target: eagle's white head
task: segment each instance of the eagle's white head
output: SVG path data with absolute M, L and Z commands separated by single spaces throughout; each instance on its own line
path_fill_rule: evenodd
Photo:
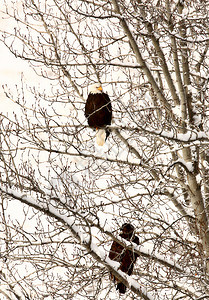
M 89 89 L 89 92 L 93 94 L 102 93 L 102 87 L 100 83 L 94 83 L 96 84 L 92 84 Z

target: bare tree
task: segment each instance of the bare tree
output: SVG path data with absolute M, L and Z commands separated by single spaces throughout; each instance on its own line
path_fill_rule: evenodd
M 0 155 L 1 185 L 1 219 L 0 294 L 7 299 L 118 299 L 120 296 L 110 278 L 109 273 L 127 286 L 126 299 L 205 299 L 209 297 L 209 233 L 208 229 L 209 215 L 209 197 L 208 76 L 209 16 L 208 1 L 168 0 L 104 0 L 77 1 L 69 0 L 29 0 L 11 3 L 5 0 L 5 16 L 16 22 L 15 28 L 2 33 L 1 40 L 15 56 L 27 61 L 36 72 L 47 82 L 45 90 L 34 87 L 27 88 L 27 77 L 15 95 L 4 85 L 5 95 L 14 101 L 17 109 L 12 117 L 1 114 L 1 151 Z M 111 98 L 114 117 L 110 135 L 104 147 L 95 146 L 95 132 L 88 127 L 84 115 L 84 107 L 88 92 L 88 86 L 95 82 L 101 82 Z M 132 275 L 128 276 L 119 269 L 119 263 L 112 261 L 108 258 L 110 246 L 113 240 L 139 255 Z M 122 223 L 132 223 L 139 238 L 139 246 L 118 236 Z

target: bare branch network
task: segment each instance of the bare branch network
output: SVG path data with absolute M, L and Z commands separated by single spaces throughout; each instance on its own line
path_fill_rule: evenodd
M 34 85 L 30 86 L 26 77 L 22 76 L 19 82 L 10 87 L 6 84 L 2 87 L 8 103 L 13 103 L 14 113 L 0 114 L 0 205 L 0 299 L 138 299 L 154 300 L 179 299 L 206 299 L 209 295 L 209 174 L 209 137 L 208 133 L 209 99 L 208 83 L 209 65 L 209 21 L 208 1 L 168 0 L 94 0 L 90 1 L 56 0 L 5 1 L 1 8 L 2 24 L 7 24 L 1 31 L 0 41 L 14 56 L 27 62 L 34 75 Z M 100 82 L 111 100 L 113 115 L 112 123 L 106 128 L 111 132 L 102 148 L 95 143 L 96 132 L 89 127 L 84 112 L 90 84 Z M 120 232 L 122 224 L 131 224 L 139 242 L 123 237 Z M 136 258 L 130 272 L 123 272 L 121 260 L 124 254 L 129 254 Z M 110 259 L 110 249 L 114 241 L 121 250 L 120 256 L 114 260 Z M 124 295 L 117 290 L 118 284 L 125 286 Z

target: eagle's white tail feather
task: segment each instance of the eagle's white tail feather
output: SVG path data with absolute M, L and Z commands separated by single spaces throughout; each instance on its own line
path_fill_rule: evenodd
M 104 145 L 106 137 L 106 131 L 103 129 L 98 129 L 96 133 L 96 141 L 97 145 L 102 146 Z

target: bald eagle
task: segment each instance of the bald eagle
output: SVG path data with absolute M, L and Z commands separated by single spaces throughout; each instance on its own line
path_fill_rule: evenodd
M 94 84 L 90 87 L 90 92 L 87 99 L 85 107 L 85 117 L 87 118 L 89 126 L 92 128 L 96 129 L 96 141 L 99 146 L 103 146 L 106 140 L 110 133 L 110 131 L 104 127 L 108 126 L 106 125 L 111 125 L 112 115 L 112 109 L 111 102 L 109 96 L 105 93 L 104 93 L 102 89 L 101 84 L 98 83 Z
M 134 265 L 137 259 L 138 255 L 133 251 L 125 249 L 124 247 L 115 241 L 113 241 L 109 254 L 109 258 L 120 263 L 120 267 L 119 269 L 129 275 L 131 275 L 133 271 Z M 121 227 L 121 231 L 120 236 L 125 239 L 129 241 L 131 241 L 139 245 L 139 239 L 138 237 L 134 235 L 134 226 L 129 223 L 126 223 Z M 111 273 L 111 279 L 113 279 L 116 283 L 116 289 L 119 290 L 119 293 L 125 294 L 126 290 L 126 286 L 121 282 L 119 282 Z

